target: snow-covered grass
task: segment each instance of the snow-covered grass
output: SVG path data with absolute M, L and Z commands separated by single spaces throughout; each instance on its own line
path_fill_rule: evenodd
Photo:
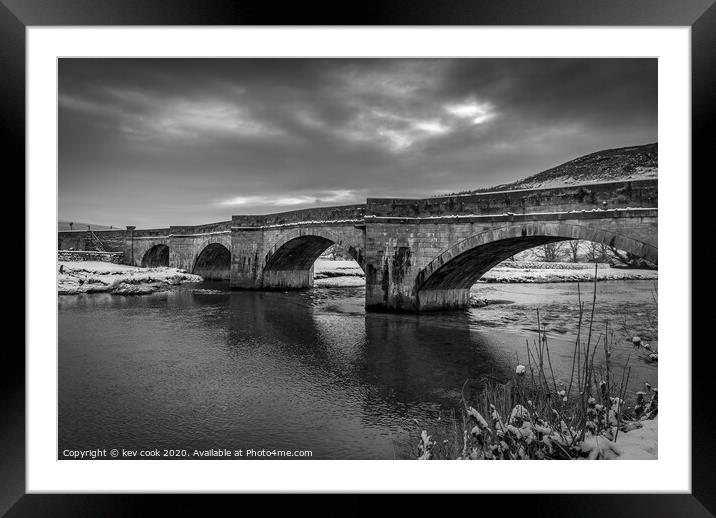
M 546 180 L 537 179 L 532 181 L 528 179 L 519 184 L 519 189 L 542 189 L 553 188 L 576 185 L 589 185 L 602 183 L 606 182 L 604 178 L 586 179 L 576 178 L 570 174 L 563 174 L 565 175 L 555 176 Z M 637 167 L 633 172 L 626 174 L 620 175 L 616 181 L 628 181 L 654 179 L 658 178 L 658 167 Z
M 556 263 L 534 262 L 510 262 L 506 261 L 494 267 L 481 278 L 482 282 L 524 283 L 577 282 L 591 282 L 594 278 L 594 264 L 582 263 Z M 597 281 L 614 280 L 658 280 L 658 270 L 611 268 L 607 263 L 598 263 L 597 268 Z
M 318 287 L 329 288 L 354 287 L 365 286 L 365 278 L 356 276 L 341 276 L 339 277 L 315 278 L 314 281 L 314 286 Z
M 151 293 L 165 288 L 171 285 L 176 285 L 188 282 L 199 282 L 203 280 L 200 276 L 188 273 L 180 269 L 166 267 L 146 268 L 95 261 L 80 262 L 70 261 L 65 262 L 61 261 L 59 265 L 58 280 L 58 294 L 63 295 L 99 292 L 107 292 L 123 295 L 134 295 Z
M 650 388 L 648 400 L 644 396 L 633 409 L 626 406 L 622 387 L 615 385 L 611 392 L 603 373 L 595 374 L 588 382 L 592 388 L 587 391 L 583 380 L 575 383 L 575 391 L 549 377 L 548 358 L 540 365 L 515 365 L 514 379 L 506 383 L 492 384 L 487 383 L 471 397 L 466 396 L 467 381 L 463 389 L 463 407 L 461 419 L 452 417 L 443 421 L 439 429 L 430 431 L 422 430 L 414 455 L 419 459 L 508 460 L 540 460 L 549 459 L 572 460 L 623 460 L 656 459 L 658 454 L 658 390 Z
M 518 260 L 514 261 L 508 260 L 497 265 L 497 268 L 506 269 L 526 269 L 530 270 L 545 269 L 550 270 L 554 269 L 577 270 L 585 270 L 594 271 L 594 263 L 555 262 L 547 262 L 535 260 Z M 598 265 L 600 269 L 610 268 L 607 263 L 599 263 Z

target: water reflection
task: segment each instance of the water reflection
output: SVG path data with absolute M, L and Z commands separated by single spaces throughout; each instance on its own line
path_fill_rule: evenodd
M 460 389 L 465 379 L 506 379 L 514 367 L 515 355 L 524 350 L 524 320 L 511 327 L 502 320 L 506 310 L 494 305 L 487 313 L 472 311 L 416 315 L 364 313 L 364 288 L 315 289 L 304 292 L 229 292 L 224 284 L 208 283 L 141 297 L 123 297 L 104 294 L 59 297 L 59 449 L 103 447 L 170 448 L 252 447 L 310 449 L 316 458 L 395 458 L 397 445 L 416 429 L 415 420 L 426 426 L 459 405 Z M 555 340 L 555 354 L 567 358 L 573 342 L 570 337 Z

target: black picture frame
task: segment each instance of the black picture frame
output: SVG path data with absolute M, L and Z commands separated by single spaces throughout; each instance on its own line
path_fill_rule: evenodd
M 328 10 L 317 4 L 295 3 L 281 10 L 267 2 L 187 0 L 0 0 L 0 125 L 6 194 L 19 198 L 18 192 L 25 192 L 24 181 L 18 181 L 25 166 L 25 29 L 30 26 L 187 25 L 504 25 L 691 26 L 692 36 L 692 193 L 699 193 L 693 186 L 693 181 L 708 174 L 706 170 L 712 145 L 711 135 L 716 114 L 716 5 L 713 0 L 603 0 L 591 2 L 514 0 L 461 2 L 424 0 L 345 3 L 334 2 Z M 713 347 L 707 342 L 700 344 L 694 338 L 692 349 L 692 494 L 552 495 L 509 496 L 511 509 L 534 509 L 539 516 L 713 516 L 716 511 L 716 452 L 712 445 L 712 431 L 716 425 L 711 397 Z M 0 382 L 0 514 L 7 516 L 102 516 L 120 511 L 123 515 L 143 514 L 147 501 L 155 497 L 112 495 L 25 495 L 25 354 L 19 340 L 7 338 L 3 347 Z M 26 277 L 24 242 L 16 238 L 6 240 L 11 267 L 22 263 Z M 371 512 L 372 505 L 352 496 L 355 503 L 340 507 L 353 513 Z M 182 497 L 162 506 L 164 513 L 172 512 L 171 504 L 185 511 L 193 508 Z M 702 322 L 706 308 L 693 301 L 692 323 Z M 695 218 L 692 235 L 698 235 L 699 225 L 708 225 L 709 217 Z M 478 505 L 482 508 L 484 500 L 504 497 L 481 496 Z M 27 309 L 24 303 L 14 302 L 16 311 Z M 693 198 L 693 207 L 709 207 Z M 683 176 L 687 182 L 689 171 L 672 172 Z M 26 283 L 13 293 L 25 293 Z M 14 178 L 20 185 L 7 185 Z M 690 344 L 668 344 L 682 347 Z

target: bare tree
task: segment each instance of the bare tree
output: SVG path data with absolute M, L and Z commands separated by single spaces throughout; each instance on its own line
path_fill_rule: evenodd
M 535 248 L 535 254 L 540 261 L 549 262 L 558 262 L 565 256 L 564 243 L 562 242 L 554 242 L 552 243 L 547 243 L 539 247 Z
M 610 246 L 608 249 L 608 254 L 611 260 L 618 265 L 622 265 L 626 267 L 635 268 L 645 268 L 649 269 L 657 267 L 652 263 L 638 256 L 629 252 L 623 251 Z
M 632 265 L 635 261 L 636 257 L 632 254 L 628 252 L 623 252 L 613 247 L 609 247 L 609 255 L 611 259 L 618 263 L 623 265 L 628 266 Z
M 567 241 L 568 249 L 570 260 L 574 263 L 578 263 L 578 256 L 580 248 L 580 240 L 571 240 Z
M 590 262 L 609 262 L 608 247 L 602 243 L 588 242 L 587 245 L 586 255 L 586 259 Z

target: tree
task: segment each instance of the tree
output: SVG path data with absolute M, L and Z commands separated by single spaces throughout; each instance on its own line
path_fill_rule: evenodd
M 558 262 L 565 256 L 564 243 L 562 242 L 553 242 L 551 243 L 547 243 L 539 247 L 535 248 L 535 254 L 540 261 L 549 262 Z
M 601 243 L 590 242 L 587 243 L 586 259 L 590 262 L 609 262 L 608 247 Z
M 69 223 L 70 231 L 74 230 L 73 229 L 73 227 L 74 223 L 72 222 Z
M 612 262 L 625 267 L 634 268 L 639 268 L 652 269 L 656 267 L 653 263 L 645 260 L 640 257 L 635 255 L 630 252 L 626 252 L 610 246 L 608 249 L 608 254 Z
M 578 256 L 581 242 L 578 240 L 571 240 L 567 242 L 568 247 L 568 251 L 570 259 L 573 263 L 578 263 Z

